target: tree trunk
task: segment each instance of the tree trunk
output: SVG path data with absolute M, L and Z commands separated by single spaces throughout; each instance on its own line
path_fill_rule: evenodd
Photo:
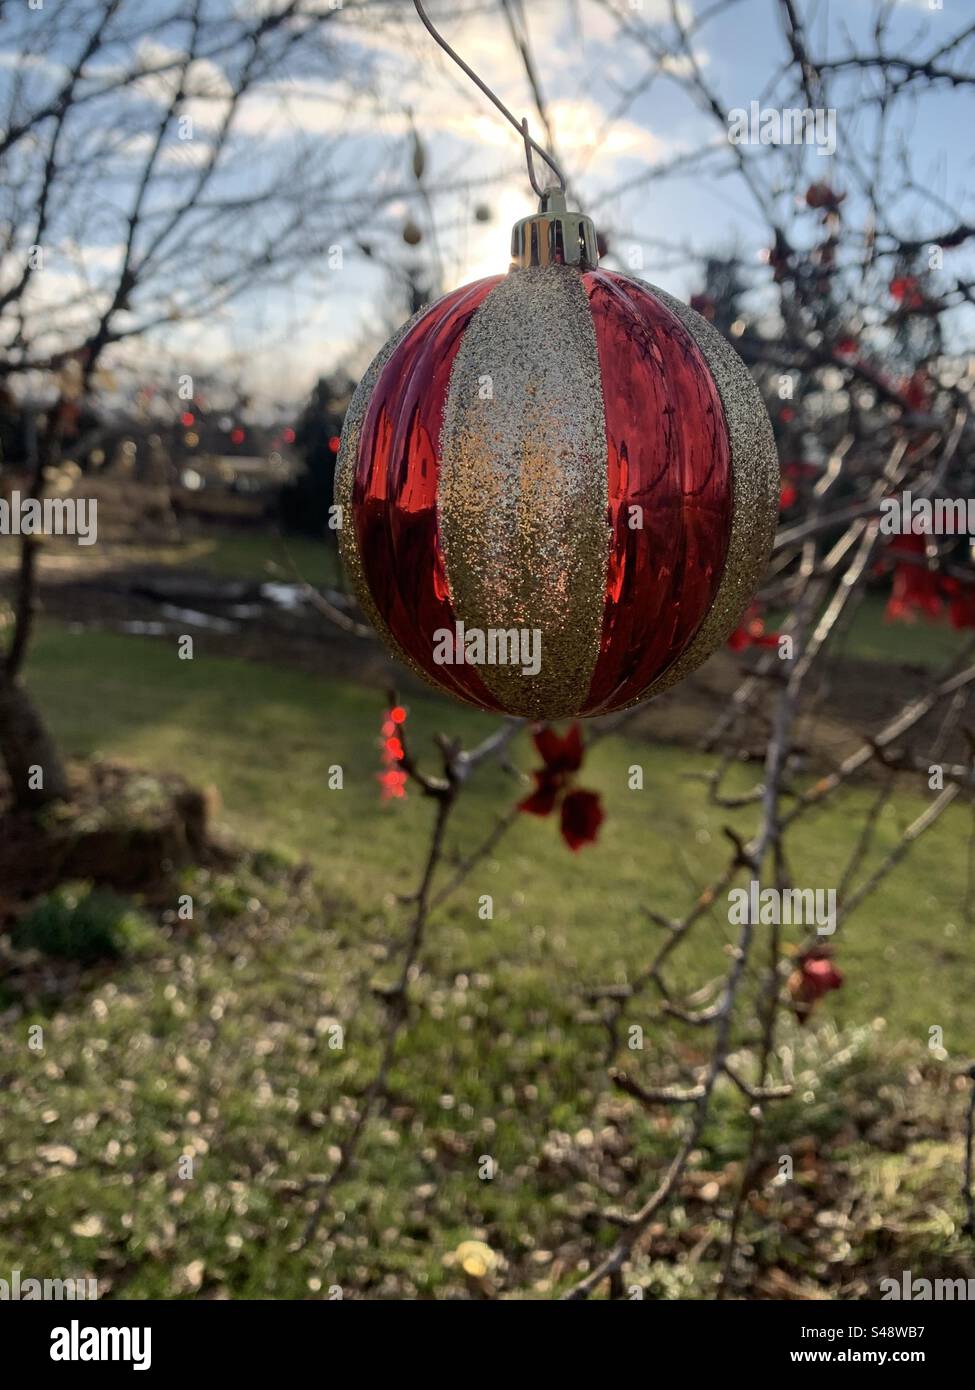
M 45 726 L 26 688 L 16 679 L 12 679 L 0 673 L 0 754 L 12 784 L 15 804 L 21 807 L 37 807 L 65 798 L 68 794 L 67 776 L 56 742 Z
M 20 677 L 33 629 L 37 592 L 36 568 L 38 547 L 35 535 L 21 536 L 20 560 L 14 603 L 14 626 L 10 643 L 0 665 L 0 756 L 10 778 L 15 806 L 22 808 L 39 807 L 67 798 L 69 791 L 67 777 L 56 741 L 50 733 Z M 60 456 L 63 411 L 56 409 L 42 442 L 38 442 L 36 417 L 32 411 L 26 412 L 27 454 L 32 463 L 30 480 L 24 490 L 28 498 L 42 498 L 46 468 L 55 466 Z

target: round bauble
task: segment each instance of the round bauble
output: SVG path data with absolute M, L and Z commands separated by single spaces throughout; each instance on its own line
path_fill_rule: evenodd
M 352 400 L 343 431 L 336 476 L 342 557 L 360 604 L 394 653 L 425 679 L 460 699 L 487 709 L 537 719 L 605 714 L 659 693 L 699 665 L 732 632 L 765 571 L 776 526 L 780 477 L 771 426 L 757 387 L 736 352 L 706 320 L 667 293 L 624 275 L 599 269 L 588 219 L 557 213 L 516 227 L 514 264 L 508 274 L 465 285 L 420 312 L 387 343 L 367 371 Z

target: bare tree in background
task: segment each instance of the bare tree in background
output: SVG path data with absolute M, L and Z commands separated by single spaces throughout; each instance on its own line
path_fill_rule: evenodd
M 370 103 L 369 60 L 337 37 L 342 8 L 315 0 L 292 0 L 277 7 L 212 6 L 197 0 L 164 11 L 136 0 L 80 0 L 70 5 L 6 6 L 0 18 L 0 51 L 5 57 L 0 100 L 0 373 L 7 384 L 45 403 L 28 416 L 26 496 L 40 498 L 61 462 L 68 440 L 75 451 L 94 441 L 81 432 L 103 385 L 103 366 L 121 360 L 128 345 L 159 332 L 212 321 L 230 302 L 303 271 L 310 286 L 327 293 L 328 256 L 337 245 L 355 253 L 355 233 L 399 192 L 345 137 L 324 142 L 302 126 L 302 103 L 333 113 L 337 130 L 353 105 Z M 19 803 L 38 804 L 65 796 L 67 782 L 58 749 L 21 679 L 36 606 L 37 538 L 23 536 L 8 639 L 0 660 L 0 750 Z M 43 768 L 43 787 L 30 788 L 30 768 Z

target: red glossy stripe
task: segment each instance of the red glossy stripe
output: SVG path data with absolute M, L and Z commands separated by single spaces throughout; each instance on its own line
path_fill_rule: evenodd
M 452 363 L 470 319 L 501 277 L 491 277 L 449 294 L 432 306 L 396 347 L 376 382 L 363 423 L 353 491 L 354 522 L 364 573 L 375 602 L 400 646 L 440 684 L 494 711 L 501 708 L 469 665 L 438 665 L 433 661 L 434 631 L 454 626 L 455 618 L 447 583 L 436 509 L 439 443 Z
M 590 685 L 586 714 L 635 698 L 673 663 L 687 645 L 711 606 L 723 571 L 731 524 L 730 441 L 721 401 L 703 354 L 675 315 L 643 286 L 599 269 L 584 275 L 594 320 L 605 408 L 608 460 L 610 544 L 601 650 Z M 630 528 L 630 507 L 642 508 L 643 530 Z

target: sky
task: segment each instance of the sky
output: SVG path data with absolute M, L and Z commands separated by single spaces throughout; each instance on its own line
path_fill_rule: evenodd
M 234 165 L 226 186 L 246 190 L 277 171 L 315 186 L 324 170 L 336 186 L 361 198 L 361 204 L 321 222 L 346 225 L 271 284 L 249 290 L 200 325 L 189 314 L 124 348 L 125 358 L 148 371 L 170 362 L 220 368 L 267 405 L 301 401 L 319 375 L 341 367 L 356 376 L 407 309 L 384 259 L 425 271 L 435 250 L 442 291 L 507 268 L 510 225 L 535 207 L 518 135 L 431 40 L 408 0 L 306 0 L 339 11 L 329 25 L 328 52 L 309 63 L 283 66 L 234 117 Z M 768 228 L 740 180 L 698 170 L 662 183 L 647 180 L 653 168 L 709 143 L 727 144 L 721 125 L 666 74 L 641 91 L 650 60 L 634 26 L 669 32 L 669 0 L 517 0 L 512 7 L 530 42 L 561 159 L 576 197 L 610 236 L 614 263 L 624 269 L 640 247 L 644 277 L 685 298 L 699 285 L 698 254 L 737 248 L 758 268 Z M 111 118 L 115 148 L 95 197 L 51 231 L 52 253 L 35 294 L 68 332 L 79 275 L 97 292 L 118 264 L 124 216 L 145 151 L 153 110 L 169 97 L 165 81 L 144 83 Z M 926 194 L 895 190 L 889 207 L 905 235 L 952 221 L 939 199 L 972 215 L 971 89 L 924 92 L 902 134 Z M 777 0 L 742 0 L 694 38 L 694 59 L 726 109 L 775 104 L 772 79 L 787 57 Z M 528 115 L 535 139 L 547 143 L 508 23 L 498 0 L 430 0 L 431 18 L 517 116 Z M 868 46 L 874 0 L 809 0 L 801 6 L 814 49 L 836 54 Z M 962 0 L 903 0 L 892 7 L 889 48 L 915 54 L 959 29 L 964 19 Z M 165 151 L 175 176 L 205 156 L 206 137 L 223 112 L 234 73 L 214 61 L 193 74 L 198 141 Z M 61 28 L 52 43 L 33 47 L 27 90 L 34 99 L 59 82 L 73 37 Z M 858 74 L 835 87 L 838 157 L 869 147 L 870 127 L 850 121 L 845 106 L 865 78 Z M 808 148 L 776 194 L 783 208 L 815 178 L 838 181 L 835 161 Z M 8 110 L 3 88 L 25 71 L 20 24 L 0 23 L 0 111 Z M 183 28 L 161 22 L 143 47 L 146 59 L 179 48 Z M 274 10 L 284 0 L 203 0 L 212 10 Z M 414 136 L 422 142 L 429 199 L 416 184 L 409 165 Z M 150 13 L 172 14 L 188 7 L 156 0 L 130 0 Z M 688 24 L 709 0 L 684 0 L 681 12 Z M 414 250 L 401 237 L 407 222 L 419 228 L 423 238 Z M 257 214 L 238 228 L 245 241 L 261 233 Z M 180 261 L 172 257 L 173 295 L 180 294 Z M 381 193 L 386 201 L 378 214 L 365 206 Z M 749 157 L 774 159 L 776 152 L 757 149 Z M 341 266 L 327 251 L 342 246 Z M 852 191 L 846 215 L 857 215 Z M 0 284 L 11 271 L 0 263 Z

